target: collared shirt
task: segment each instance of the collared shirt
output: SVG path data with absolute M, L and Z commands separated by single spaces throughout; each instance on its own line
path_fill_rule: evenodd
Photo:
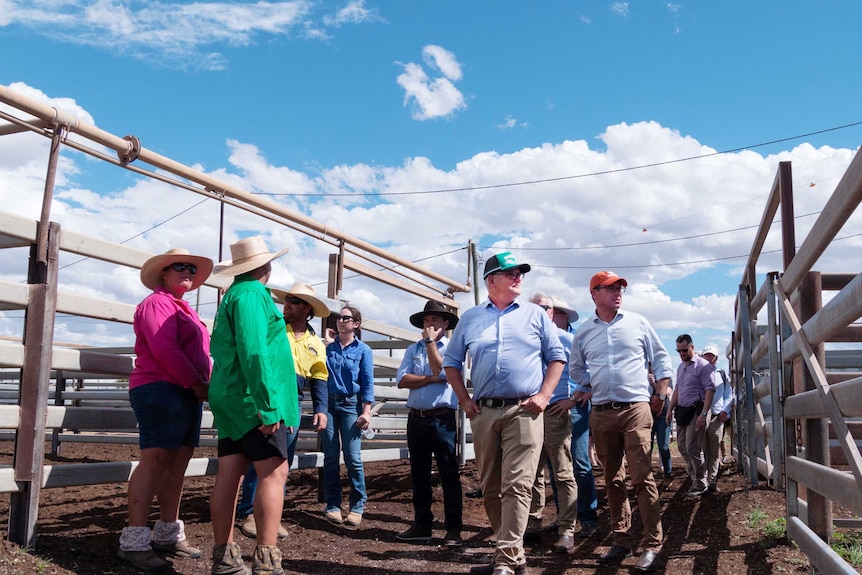
M 567 367 L 564 367 L 560 377 L 559 382 L 547 405 L 551 405 L 561 400 L 569 398 L 576 387 L 581 388 L 573 383 L 568 373 Z M 559 338 L 565 354 L 566 364 L 568 362 L 571 351 L 571 346 L 573 339 L 573 335 L 566 330 L 557 328 Z M 545 370 L 548 368 L 545 365 Z
M 220 438 L 228 437 L 236 441 L 256 426 L 281 422 L 286 426 L 299 426 L 299 413 L 294 362 L 286 334 L 283 315 L 273 301 L 268 288 L 247 274 L 242 274 L 234 279 L 217 311 L 211 343 L 214 365 L 209 395 L 210 406 Z
M 331 343 L 326 348 L 327 366 L 329 371 L 328 386 L 329 394 L 337 394 L 349 396 L 359 394 L 361 403 L 374 403 L 373 356 L 371 348 L 361 340 L 356 339 L 344 348 L 337 338 Z
M 136 354 L 135 367 L 129 378 L 129 389 L 157 381 L 169 382 L 185 388 L 199 382 L 209 382 L 211 369 L 209 335 L 206 327 L 188 303 L 161 287 L 157 288 L 137 306 L 134 316 L 134 330 L 136 337 L 134 349 Z
M 407 401 L 407 407 L 419 410 L 427 410 L 439 408 L 444 408 L 456 409 L 458 404 L 457 398 L 452 388 L 446 380 L 428 384 L 418 389 L 410 389 Z M 427 348 L 423 339 L 407 347 L 396 375 L 396 383 L 400 383 L 404 376 L 408 374 L 424 376 L 436 375 L 431 372 L 428 357 Z M 448 338 L 444 336 L 439 340 L 435 344 L 443 354 L 448 343 Z M 437 376 L 445 379 L 445 372 L 441 371 Z
M 735 392 L 723 369 L 716 368 L 714 378 L 717 382 L 716 389 L 711 408 L 711 414 L 716 415 L 723 411 L 730 415 L 735 399 Z
M 462 369 L 468 350 L 472 359 L 471 377 L 474 390 L 474 399 L 528 397 L 540 392 L 543 380 L 543 363 L 567 360 L 556 327 L 542 308 L 533 304 L 522 304 L 517 297 L 507 308 L 501 311 L 489 300 L 466 311 L 456 326 L 445 352 L 443 366 Z
M 692 360 L 682 362 L 677 368 L 677 385 L 678 389 L 677 404 L 686 407 L 691 406 L 700 401 L 705 399 L 705 395 L 708 390 L 715 390 L 716 386 L 713 378 L 715 369 L 713 365 L 703 357 L 695 354 Z
M 295 365 L 297 377 L 298 399 L 303 399 L 303 387 L 307 381 L 311 390 L 314 413 L 326 413 L 328 409 L 328 370 L 326 364 L 326 349 L 322 340 L 309 329 L 297 338 L 289 324 L 286 329 Z
M 583 322 L 575 333 L 569 365 L 570 376 L 581 385 L 592 385 L 592 404 L 599 405 L 611 402 L 644 402 L 650 400 L 651 392 L 648 377 L 648 369 L 651 364 L 656 380 L 670 377 L 672 373 L 671 361 L 657 334 L 646 318 L 634 312 L 619 310 L 610 322 L 606 322 L 595 316 Z

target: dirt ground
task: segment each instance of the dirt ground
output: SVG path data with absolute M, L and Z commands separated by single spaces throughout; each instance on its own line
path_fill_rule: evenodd
M 494 542 L 480 499 L 464 498 L 464 547 L 452 550 L 441 546 L 442 524 L 435 525 L 436 540 L 420 545 L 398 542 L 394 536 L 409 527 L 412 516 L 409 464 L 403 461 L 366 464 L 366 474 L 369 498 L 361 530 L 349 531 L 326 524 L 317 495 L 317 469 L 291 473 L 283 521 L 291 535 L 279 543 L 284 555 L 283 566 L 287 574 L 318 573 L 332 575 L 431 573 L 467 573 L 472 565 L 487 563 Z M 723 474 L 719 481 L 721 492 L 691 503 L 682 497 L 688 485 L 677 454 L 673 479 L 660 484 L 665 541 L 659 573 L 682 574 L 754 575 L 801 574 L 809 572 L 809 561 L 799 549 L 783 540 L 770 539 L 763 533 L 763 525 L 784 516 L 784 495 L 764 487 L 749 489 L 741 473 Z M 132 575 L 136 570 L 116 557 L 118 535 L 126 521 L 125 483 L 42 490 L 36 549 L 24 550 L 6 540 L 9 496 L 0 504 L 0 575 Z M 551 575 L 634 573 L 635 556 L 614 567 L 599 565 L 596 559 L 609 545 L 607 508 L 600 508 L 600 531 L 596 539 L 577 539 L 575 551 L 568 556 L 552 553 L 556 534 L 547 530 L 541 543 L 527 548 L 529 573 Z M 172 566 L 165 573 L 193 575 L 209 574 L 212 535 L 207 502 L 214 477 L 188 479 L 181 511 L 190 543 L 204 550 L 203 559 L 170 559 Z M 136 460 L 138 447 L 123 445 L 87 445 L 70 443 L 64 446 L 63 457 L 51 463 Z M 466 493 L 477 486 L 476 467 L 469 461 L 461 475 Z M 236 530 L 236 538 L 248 563 L 255 544 Z M 0 441 L 0 463 L 11 463 L 11 443 Z M 442 491 L 436 487 L 435 515 L 442 518 Z M 545 512 L 545 524 L 554 521 L 554 510 L 548 489 L 550 505 Z M 604 497 L 604 481 L 597 469 L 600 503 Z M 212 455 L 201 448 L 196 456 Z

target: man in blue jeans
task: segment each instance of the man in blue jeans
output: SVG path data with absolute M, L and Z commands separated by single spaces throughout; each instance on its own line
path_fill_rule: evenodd
M 457 399 L 442 369 L 442 354 L 448 342 L 445 333 L 457 324 L 458 318 L 440 302 L 429 300 L 422 311 L 410 316 L 410 324 L 422 329 L 422 339 L 406 349 L 396 376 L 398 388 L 410 390 L 406 405 L 409 409 L 407 436 L 413 485 L 414 524 L 407 530 L 395 537 L 401 541 L 426 542 L 432 538 L 432 456 L 436 458 L 443 493 L 446 535 L 443 544 L 448 547 L 462 546 L 462 490 L 459 473 L 459 463 L 455 453 Z

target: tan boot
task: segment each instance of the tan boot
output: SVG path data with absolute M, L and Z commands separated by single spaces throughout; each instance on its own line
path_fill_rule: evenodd
M 252 575 L 283 575 L 284 573 L 281 565 L 282 561 L 282 554 L 279 548 L 275 546 L 258 545 L 255 550 L 253 560 L 252 571 Z
M 211 571 L 211 575 L 251 575 L 252 571 L 244 564 L 239 546 L 235 543 L 229 543 L 216 546 L 213 549 L 213 565 Z

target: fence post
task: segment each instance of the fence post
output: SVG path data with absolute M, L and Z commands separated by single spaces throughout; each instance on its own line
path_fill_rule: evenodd
M 11 494 L 8 537 L 11 541 L 30 548 L 35 546 L 35 529 L 38 516 L 38 505 L 43 476 L 46 419 L 52 362 L 53 336 L 57 294 L 58 257 L 60 241 L 60 225 L 50 222 L 46 240 L 47 253 L 44 261 L 40 261 L 38 245 L 31 245 L 29 299 L 26 314 L 24 333 L 24 356 L 20 379 L 19 402 L 20 421 L 15 440 L 14 465 L 15 480 L 21 483 L 22 491 Z
M 806 459 L 830 468 L 829 437 L 829 418 L 804 420 L 807 433 Z M 807 489 L 808 509 L 808 525 L 823 541 L 830 542 L 832 535 L 832 503 L 813 489 Z M 803 325 L 822 308 L 822 288 L 820 272 L 808 272 L 799 285 L 799 321 Z M 802 380 L 806 391 L 818 389 L 809 369 L 802 368 Z M 825 372 L 825 347 L 822 343 L 811 347 L 816 359 Z
M 755 428 L 755 408 L 752 359 L 753 347 L 753 339 L 750 318 L 750 302 L 748 286 L 743 284 L 739 286 L 739 292 L 738 296 L 741 332 L 740 336 L 742 349 L 741 350 L 743 365 L 743 378 L 742 385 L 745 392 L 745 411 L 746 415 L 745 428 L 745 434 L 747 441 L 746 448 L 748 452 L 747 457 L 742 460 L 747 460 L 749 480 L 750 484 L 754 487 L 758 486 L 759 479 L 757 466 L 758 460 L 757 442 Z
M 786 460 L 784 426 L 784 413 L 781 372 L 782 364 L 779 327 L 776 296 L 774 285 L 778 275 L 775 271 L 767 275 L 767 305 L 768 319 L 769 365 L 770 393 L 772 405 L 772 447 L 774 460 L 771 480 L 773 488 L 779 490 L 784 488 L 785 466 Z

